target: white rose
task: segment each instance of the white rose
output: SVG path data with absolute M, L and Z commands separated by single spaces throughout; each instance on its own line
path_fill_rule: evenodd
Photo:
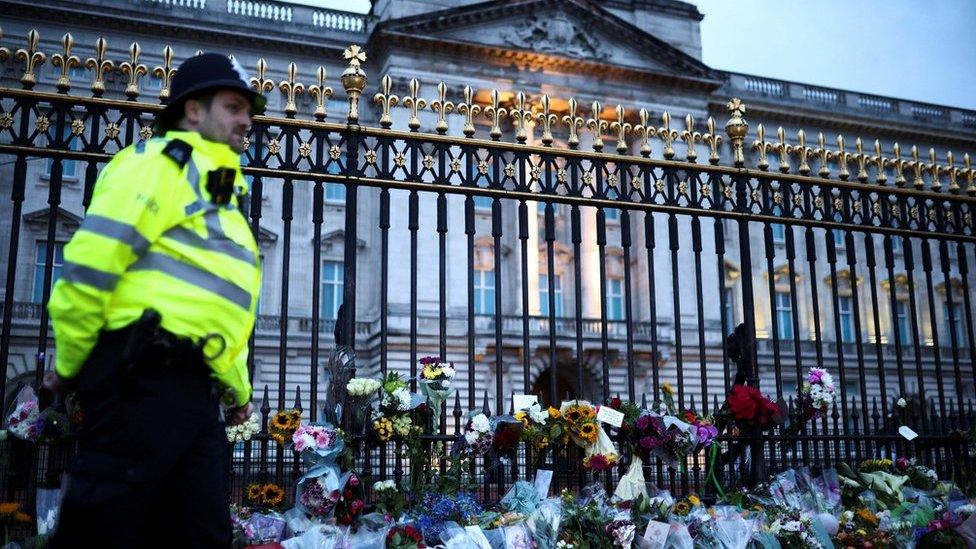
M 409 409 L 411 400 L 410 394 L 407 388 L 400 388 L 393 392 L 393 397 L 396 399 L 397 409 L 401 411 L 405 411 Z
M 480 436 L 479 432 L 473 431 L 467 431 L 464 435 L 466 442 L 470 445 L 474 445 L 477 441 Z
M 548 411 L 542 409 L 537 405 L 535 405 L 534 409 L 530 409 L 529 412 L 532 421 L 536 423 L 543 424 L 547 421 L 548 417 Z
M 905 398 L 904 399 L 903 397 L 898 399 L 896 404 L 900 407 L 904 409 L 907 405 L 907 402 Z
M 450 379 L 454 377 L 456 375 L 456 371 L 454 367 L 450 366 L 446 366 L 442 368 L 442 372 L 446 377 Z

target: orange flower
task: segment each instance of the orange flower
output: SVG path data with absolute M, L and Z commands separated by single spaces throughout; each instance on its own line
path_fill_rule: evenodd
M 20 504 L 15 502 L 9 503 L 0 503 L 0 517 L 13 516 L 18 512 L 20 508 Z
M 15 521 L 25 524 L 30 524 L 32 518 L 28 514 L 21 512 L 17 512 L 14 518 Z
M 561 414 L 559 410 L 553 407 L 548 407 L 548 411 L 550 418 L 557 419 L 561 417 Z
M 257 483 L 253 483 L 248 486 L 247 491 L 247 499 L 253 503 L 258 501 L 262 494 L 262 488 L 261 484 Z
M 283 502 L 285 494 L 283 489 L 274 483 L 268 483 L 261 489 L 261 496 L 265 505 L 272 507 L 276 507 Z

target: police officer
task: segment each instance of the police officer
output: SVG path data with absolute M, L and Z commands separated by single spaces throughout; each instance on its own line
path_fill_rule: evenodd
M 158 137 L 124 148 L 105 166 L 96 184 L 86 218 L 64 250 L 64 267 L 48 304 L 56 341 L 56 371 L 45 378 L 45 386 L 55 391 L 76 390 L 84 413 L 77 457 L 67 473 L 58 528 L 51 546 L 62 547 L 102 542 L 113 547 L 143 547 L 158 544 L 183 547 L 228 547 L 231 541 L 226 440 L 218 406 L 224 403 L 227 423 L 241 423 L 252 414 L 251 391 L 246 360 L 260 284 L 259 255 L 249 225 L 239 209 L 238 195 L 247 190 L 239 162 L 252 115 L 264 109 L 264 98 L 250 89 L 247 75 L 231 57 L 208 52 L 184 61 L 172 81 L 172 98 L 156 122 Z

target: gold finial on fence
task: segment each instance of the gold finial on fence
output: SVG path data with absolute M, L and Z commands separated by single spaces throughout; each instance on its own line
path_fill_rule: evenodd
M 641 137 L 641 146 L 640 153 L 643 157 L 648 158 L 652 152 L 649 143 L 649 139 L 656 135 L 657 130 L 653 125 L 649 123 L 649 112 L 644 108 L 639 109 L 639 123 L 634 129 L 635 134 Z
M 532 123 L 534 119 L 531 108 L 523 91 L 519 91 L 516 95 L 514 107 L 510 109 L 509 115 L 516 127 L 516 141 L 519 143 L 525 143 L 527 140 L 527 133 L 525 127 L 526 123 Z
M 306 87 L 301 83 L 296 81 L 297 77 L 297 65 L 293 62 L 288 65 L 288 79 L 280 81 L 278 86 L 280 91 L 286 95 L 286 103 L 284 109 L 287 118 L 293 118 L 297 111 L 296 97 L 304 93 Z
M 129 99 L 134 101 L 139 95 L 138 79 L 148 73 L 148 68 L 143 64 L 138 61 L 141 54 L 141 48 L 137 42 L 133 42 L 130 46 L 129 50 L 130 60 L 119 64 L 119 71 L 123 74 L 127 75 L 129 79 L 124 92 Z
M 602 106 L 599 101 L 593 101 L 591 107 L 591 117 L 586 122 L 586 126 L 593 134 L 593 149 L 598 152 L 602 151 L 604 144 L 602 137 L 604 132 L 608 130 L 608 123 L 601 118 Z
M 716 166 L 720 161 L 720 156 L 718 152 L 718 148 L 722 141 L 722 137 L 715 132 L 715 121 L 711 116 L 706 121 L 707 133 L 702 136 L 702 141 L 708 145 L 710 150 L 709 159 L 709 163 Z
M 577 115 L 578 105 L 577 101 L 574 97 L 569 99 L 568 104 L 568 114 L 562 117 L 562 123 L 568 127 L 568 136 L 567 145 L 572 149 L 576 149 L 580 144 L 578 130 L 584 128 L 585 121 L 582 117 Z
M 427 106 L 427 101 L 420 96 L 420 83 L 418 79 L 412 78 L 409 84 L 410 94 L 403 97 L 401 103 L 404 107 L 410 109 L 411 116 L 408 122 L 409 129 L 414 132 L 418 131 L 421 125 L 419 119 L 418 112 Z
M 626 112 L 624 107 L 618 104 L 615 109 L 616 119 L 610 126 L 611 131 L 616 132 L 617 136 L 616 150 L 618 154 L 624 155 L 628 150 L 627 139 L 627 135 L 633 128 L 632 124 L 626 121 Z
M 829 159 L 834 155 L 827 149 L 825 137 L 822 132 L 818 132 L 818 147 L 815 151 L 819 161 L 820 166 L 818 171 L 818 175 L 823 178 L 828 178 L 830 175 Z
M 957 193 L 960 189 L 957 179 L 959 170 L 954 165 L 954 159 L 952 151 L 947 151 L 946 156 L 946 166 L 940 171 L 948 176 L 949 180 L 949 186 L 948 188 L 951 193 Z
M 10 54 L 10 50 L 5 47 L 0 47 L 0 61 L 5 61 L 9 58 Z M 2 40 L 3 34 L 2 27 L 0 27 L 0 40 Z
M 465 116 L 465 123 L 462 132 L 467 138 L 473 137 L 475 133 L 474 119 L 481 111 L 481 106 L 474 103 L 474 90 L 469 86 L 465 86 L 463 91 L 464 95 L 464 102 L 457 104 L 457 111 L 461 114 Z
M 765 132 L 764 125 L 760 123 L 757 127 L 757 139 L 753 143 L 753 148 L 758 151 L 759 157 L 758 168 L 761 170 L 766 171 L 769 166 L 767 158 L 767 153 L 773 149 L 773 144 L 765 140 Z
M 844 181 L 848 181 L 850 174 L 848 168 L 848 164 L 852 158 L 852 155 L 846 151 L 845 141 L 842 134 L 838 134 L 837 139 L 837 152 L 834 156 L 837 161 L 839 169 L 838 178 Z
M 856 153 L 853 157 L 857 163 L 858 167 L 858 171 L 856 177 L 860 183 L 866 183 L 868 179 L 868 175 L 866 169 L 867 165 L 870 161 L 870 156 L 864 154 L 863 143 L 860 137 L 857 137 L 855 143 Z
M 744 150 L 744 141 L 748 131 L 748 123 L 743 117 L 746 111 L 745 106 L 739 98 L 733 97 L 726 105 L 731 117 L 725 126 L 726 133 L 732 142 L 733 156 L 733 162 L 736 167 L 743 167 L 745 163 Z
M 316 120 L 321 121 L 327 117 L 326 102 L 333 96 L 334 92 L 333 87 L 324 85 L 327 79 L 327 70 L 322 66 L 318 66 L 316 73 L 316 83 L 308 87 L 309 94 L 316 100 L 316 107 L 313 115 Z
M 808 159 L 809 155 L 813 153 L 813 149 L 812 149 L 806 145 L 806 136 L 804 130 L 800 129 L 797 133 L 798 144 L 790 148 L 790 152 L 797 155 L 799 158 L 798 172 L 805 176 L 809 174 L 811 170 Z
M 164 102 L 169 98 L 172 79 L 178 70 L 173 65 L 173 61 L 174 53 L 171 47 L 167 45 L 163 51 L 163 65 L 154 67 L 152 71 L 152 75 L 161 79 L 162 83 L 158 96 L 160 100 Z
M 674 139 L 678 139 L 679 135 L 677 131 L 670 128 L 670 123 L 671 119 L 670 114 L 666 111 L 664 111 L 661 116 L 662 126 L 657 129 L 657 134 L 662 140 L 664 146 L 663 157 L 670 160 L 676 155 L 673 146 Z
M 33 88 L 37 81 L 36 73 L 35 72 L 45 61 L 46 57 L 44 53 L 37 50 L 39 41 L 39 32 L 35 29 L 31 29 L 27 35 L 27 49 L 17 49 L 15 56 L 17 61 L 25 63 L 25 70 L 20 80 L 24 88 L 29 90 Z
M 909 164 L 914 173 L 913 184 L 917 189 L 922 189 L 924 186 L 924 181 L 922 174 L 924 167 L 924 163 L 919 161 L 919 155 L 917 146 L 913 145 L 911 150 L 912 160 Z
M 897 142 L 893 144 L 893 159 L 891 160 L 889 165 L 895 168 L 895 185 L 903 188 L 907 181 L 904 175 L 905 163 L 902 159 L 900 146 Z
M 890 162 L 883 156 L 880 141 L 876 139 L 874 143 L 875 155 L 871 157 L 870 162 L 872 164 L 876 167 L 877 172 L 876 179 L 876 183 L 880 185 L 885 185 L 887 181 L 886 169 Z
M 785 131 L 781 125 L 777 130 L 777 138 L 778 140 L 774 148 L 779 158 L 779 163 L 778 168 L 781 173 L 789 173 L 791 167 L 789 161 L 789 156 L 791 148 L 786 142 Z
M 940 170 L 938 165 L 936 152 L 934 148 L 930 148 L 929 153 L 930 162 L 928 165 L 928 170 L 932 179 L 931 188 L 933 191 L 937 191 L 941 190 L 941 185 Z
M 966 192 L 971 196 L 976 194 L 976 173 L 973 168 L 971 162 L 970 155 L 966 153 L 963 158 L 965 169 L 965 175 L 967 182 Z
M 264 58 L 259 58 L 256 64 L 256 70 L 257 72 L 255 77 L 251 77 L 250 82 L 251 87 L 255 89 L 259 95 L 263 95 L 273 90 L 274 88 L 274 82 L 265 76 L 268 69 L 268 64 Z
M 542 107 L 542 112 L 537 114 L 535 119 L 542 124 L 542 130 L 541 141 L 543 145 L 549 147 L 555 141 L 552 132 L 552 124 L 558 123 L 558 116 L 551 112 L 551 99 L 548 94 L 544 94 L 541 99 Z
M 433 111 L 437 112 L 438 116 L 438 120 L 436 124 L 435 129 L 439 134 L 443 135 L 447 133 L 448 129 L 448 124 L 446 120 L 446 115 L 454 110 L 455 106 L 453 102 L 447 100 L 447 86 L 445 82 L 441 81 L 437 86 L 438 94 L 438 98 L 431 102 L 430 106 Z
M 104 93 L 105 89 L 104 77 L 107 73 L 111 72 L 116 68 L 112 61 L 105 58 L 107 47 L 107 41 L 101 36 L 96 42 L 96 57 L 92 58 L 88 58 L 85 62 L 85 67 L 93 73 L 93 78 L 91 86 L 91 91 L 95 97 L 99 97 Z
M 390 128 L 392 124 L 391 109 L 398 104 L 399 100 L 398 96 L 392 93 L 392 79 L 388 73 L 381 79 L 380 86 L 380 91 L 375 94 L 373 99 L 374 103 L 380 105 L 382 109 L 381 116 L 379 122 L 382 128 Z
M 69 73 L 70 69 L 80 65 L 80 61 L 78 57 L 71 54 L 74 43 L 73 37 L 69 32 L 63 35 L 61 42 L 62 46 L 62 53 L 56 53 L 51 58 L 52 65 L 61 69 L 56 87 L 60 93 L 67 93 L 70 89 L 70 84 Z
M 348 66 L 341 75 L 340 79 L 347 94 L 349 105 L 349 109 L 347 115 L 347 124 L 358 124 L 359 116 L 359 99 L 367 84 L 368 79 L 365 73 L 361 68 L 361 64 L 367 60 L 366 52 L 360 48 L 360 46 L 354 44 L 349 46 L 343 53 L 343 57 L 348 61 Z
M 686 143 L 686 160 L 689 162 L 695 162 L 697 158 L 697 153 L 695 149 L 695 144 L 701 141 L 702 137 L 701 133 L 694 131 L 694 120 L 690 113 L 685 115 L 685 124 L 686 128 L 681 134 L 681 139 Z
M 484 107 L 483 111 L 487 117 L 492 121 L 492 125 L 489 134 L 492 139 L 497 141 L 501 137 L 502 133 L 500 126 L 500 122 L 507 114 L 507 109 L 499 105 L 500 101 L 499 93 L 497 89 L 493 89 L 490 94 L 491 102 L 489 106 Z

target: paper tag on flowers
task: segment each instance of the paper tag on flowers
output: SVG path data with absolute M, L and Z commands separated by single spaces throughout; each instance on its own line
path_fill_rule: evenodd
M 621 426 L 624 418 L 624 414 L 607 406 L 601 406 L 597 414 L 597 420 L 617 428 Z
M 907 426 L 901 426 L 898 431 L 901 436 L 910 441 L 918 437 L 917 433 Z
M 650 521 L 644 534 L 644 538 L 652 549 L 664 549 L 670 530 L 670 524 L 656 521 Z
M 513 409 L 516 411 L 524 410 L 530 407 L 534 403 L 538 402 L 538 397 L 535 395 L 528 395 L 520 394 L 518 395 L 513 395 Z
M 552 470 L 537 469 L 534 486 L 540 498 L 545 499 L 547 498 L 553 474 Z

